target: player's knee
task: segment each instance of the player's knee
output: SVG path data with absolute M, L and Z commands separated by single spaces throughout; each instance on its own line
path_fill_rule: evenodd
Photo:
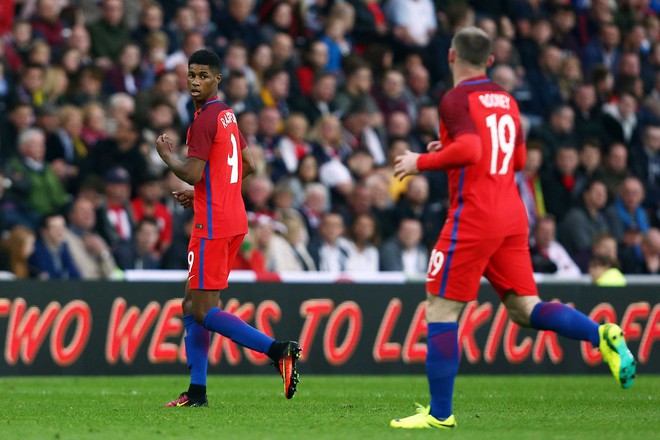
M 529 315 L 519 310 L 512 310 L 508 311 L 509 316 L 512 321 L 522 327 L 528 327 L 530 326 L 530 322 Z
M 193 306 L 192 301 L 188 298 L 184 298 L 182 301 L 182 310 L 184 315 L 188 315 L 193 314 Z

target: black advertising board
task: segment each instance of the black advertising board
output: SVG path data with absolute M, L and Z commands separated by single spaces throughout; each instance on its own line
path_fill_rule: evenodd
M 165 374 L 186 372 L 180 301 L 184 285 L 170 282 L 35 282 L 0 282 L 0 343 L 2 347 L 0 375 L 84 375 Z M 399 374 L 424 372 L 426 325 L 424 319 L 423 284 L 343 284 L 234 283 L 221 296 L 221 306 L 278 339 L 296 339 L 304 349 L 301 371 L 307 374 Z M 599 352 L 588 344 L 559 337 L 553 333 L 522 329 L 510 322 L 491 287 L 483 286 L 478 301 L 467 305 L 460 322 L 461 373 L 604 373 L 608 368 L 601 363 Z M 638 360 L 640 373 L 660 373 L 660 292 L 655 286 L 634 286 L 623 288 L 600 288 L 582 285 L 541 285 L 541 295 L 546 300 L 559 299 L 573 305 L 599 321 L 616 321 L 624 328 L 631 349 Z M 210 374 L 270 373 L 266 357 L 241 347 L 215 334 L 210 349 Z

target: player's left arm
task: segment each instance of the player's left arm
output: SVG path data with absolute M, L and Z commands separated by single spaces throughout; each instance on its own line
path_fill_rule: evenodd
M 178 178 L 191 185 L 195 184 L 201 180 L 206 163 L 206 161 L 196 157 L 189 157 L 183 162 L 173 151 L 173 144 L 166 134 L 161 134 L 156 141 L 156 146 L 158 154 Z

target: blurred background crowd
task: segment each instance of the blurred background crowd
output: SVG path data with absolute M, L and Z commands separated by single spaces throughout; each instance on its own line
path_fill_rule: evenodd
M 455 30 L 475 24 L 492 37 L 494 61 L 488 75 L 519 101 L 528 148 L 527 166 L 516 178 L 530 219 L 530 243 L 535 271 L 570 276 L 621 269 L 624 274 L 651 274 L 660 272 L 660 0 L 246 0 L 4 0 L 0 4 L 0 268 L 20 278 L 116 279 L 127 269 L 188 269 L 187 248 L 193 213 L 178 206 L 168 194 L 187 186 L 169 171 L 156 154 L 153 141 L 161 133 L 167 133 L 185 158 L 185 134 L 195 109 L 187 90 L 187 57 L 204 46 L 213 49 L 222 59 L 221 98 L 233 108 L 258 170 L 243 183 L 250 228 L 235 267 L 257 271 L 402 271 L 411 276 L 424 276 L 430 251 L 447 214 L 446 176 L 436 171 L 400 180 L 393 178 L 392 159 L 407 149 L 423 152 L 427 143 L 438 138 L 438 102 L 452 86 L 446 55 Z

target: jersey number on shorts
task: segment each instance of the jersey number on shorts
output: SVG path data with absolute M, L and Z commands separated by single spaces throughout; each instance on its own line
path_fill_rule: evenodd
M 509 165 L 515 146 L 515 123 L 511 115 L 507 114 L 502 114 L 498 121 L 497 114 L 491 114 L 486 119 L 486 126 L 490 129 L 492 150 L 491 155 L 491 159 L 490 174 L 498 174 L 503 175 L 507 173 Z M 499 160 L 500 150 L 504 155 L 501 167 L 498 172 L 497 167 Z
M 237 143 L 235 135 L 232 132 L 231 136 L 232 150 L 232 155 L 227 157 L 227 164 L 231 167 L 230 184 L 238 182 L 238 162 L 237 147 Z
M 194 252 L 192 251 L 191 250 L 188 254 L 188 262 L 189 268 L 188 272 L 190 273 L 192 269 L 194 261 Z
M 440 251 L 436 249 L 433 249 L 430 257 L 427 272 L 429 276 L 436 276 L 442 268 L 444 261 L 444 254 Z

